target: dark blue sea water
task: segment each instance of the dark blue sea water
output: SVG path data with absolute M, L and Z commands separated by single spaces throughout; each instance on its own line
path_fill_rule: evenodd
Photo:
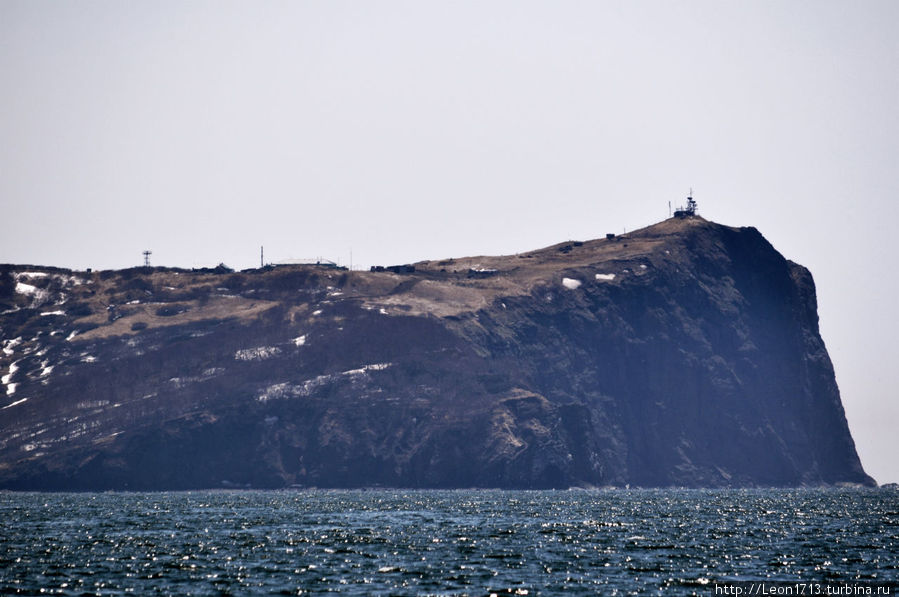
M 890 490 L 793 490 L 407 491 L 238 491 L 76 494 L 0 493 L 0 594 L 147 595 L 343 594 L 350 595 L 622 595 L 628 594 L 711 595 L 714 582 L 753 579 L 838 582 L 855 581 L 895 582 L 899 576 L 899 492 Z

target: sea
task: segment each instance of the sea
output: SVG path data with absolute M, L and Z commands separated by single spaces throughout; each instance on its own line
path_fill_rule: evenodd
M 469 490 L 246 490 L 134 493 L 34 493 L 0 492 L 0 595 L 442 595 L 718 595 L 757 594 L 824 595 L 899 594 L 899 490 L 842 488 L 838 489 L 749 489 L 745 490 L 627 489 L 539 491 Z

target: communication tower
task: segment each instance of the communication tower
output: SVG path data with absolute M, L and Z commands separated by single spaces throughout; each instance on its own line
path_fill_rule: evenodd
M 692 187 L 687 198 L 687 205 L 684 207 L 678 207 L 674 212 L 674 217 L 681 218 L 691 217 L 696 215 L 698 205 L 692 196 Z

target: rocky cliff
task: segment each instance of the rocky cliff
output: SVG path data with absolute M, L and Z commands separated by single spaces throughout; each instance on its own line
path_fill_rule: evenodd
M 18 489 L 160 489 L 305 486 L 512 487 L 621 486 L 786 486 L 874 482 L 862 470 L 843 412 L 832 366 L 818 330 L 815 288 L 808 270 L 783 258 L 755 229 L 724 227 L 697 217 L 671 220 L 622 236 L 561 244 L 525 254 L 425 262 L 398 271 L 352 272 L 318 266 L 282 266 L 243 271 L 151 268 L 86 273 L 43 267 L 0 267 L 0 487 Z

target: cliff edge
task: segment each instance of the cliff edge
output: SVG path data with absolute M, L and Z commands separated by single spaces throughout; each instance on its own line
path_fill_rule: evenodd
M 692 217 L 671 219 L 627 235 L 565 243 L 518 255 L 423 262 L 389 271 L 356 272 L 311 265 L 278 266 L 245 271 L 150 268 L 85 273 L 46 267 L 0 265 L 0 489 L 71 490 L 318 486 L 492 487 L 647 486 L 794 486 L 875 483 L 862 469 L 846 422 L 831 363 L 819 333 L 815 289 L 809 270 L 785 259 L 753 228 L 731 228 Z

